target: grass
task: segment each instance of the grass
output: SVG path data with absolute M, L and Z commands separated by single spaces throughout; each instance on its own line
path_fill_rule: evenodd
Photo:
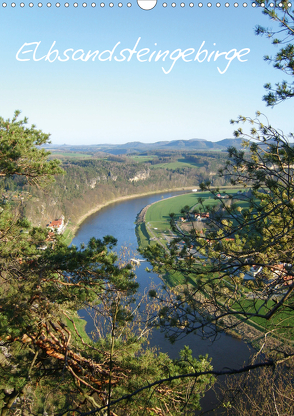
M 73 321 L 78 332 L 84 341 L 88 343 L 88 342 L 92 342 L 91 341 L 88 335 L 85 330 L 85 327 L 87 323 L 86 320 L 82 319 L 77 316 L 70 317 Z M 67 318 L 65 318 L 66 324 L 69 328 L 71 333 L 75 334 L 76 338 L 79 339 L 79 338 L 76 334 L 73 323 Z
M 143 156 L 137 155 L 133 155 L 135 156 L 129 156 L 129 158 L 136 162 L 141 163 L 147 162 L 152 160 L 155 156 L 156 155 Z
M 146 229 L 145 223 L 141 223 L 136 225 L 136 229 L 135 230 L 138 242 L 139 247 L 142 249 L 147 248 L 150 243 L 150 238 L 148 233 Z
M 189 284 L 195 286 L 195 274 L 191 273 L 189 274 L 185 277 L 181 272 L 177 271 L 175 272 L 168 272 L 164 275 L 162 276 L 163 280 L 167 283 L 169 287 L 175 287 L 179 285 Z
M 177 220 L 181 215 L 181 210 L 184 206 L 188 205 L 191 211 L 192 207 L 195 210 L 202 208 L 198 201 L 199 197 L 203 198 L 204 207 L 210 208 L 211 207 L 219 204 L 220 202 L 213 197 L 210 192 L 193 192 L 191 193 L 182 195 L 162 200 L 150 206 L 147 211 L 145 217 L 145 226 L 141 225 L 138 229 L 139 240 L 138 241 L 141 248 L 146 247 L 150 242 L 154 238 L 164 246 L 167 246 L 167 244 L 172 237 L 170 225 L 170 214 L 174 213 Z M 239 188 L 227 189 L 227 193 L 233 195 L 239 191 Z M 241 201 L 237 204 L 245 208 L 249 205 L 247 201 Z
M 151 238 L 156 238 L 162 245 L 166 246 L 172 237 L 170 230 L 170 214 L 174 213 L 177 219 L 181 216 L 181 209 L 186 205 L 196 210 L 202 208 L 198 201 L 199 196 L 204 199 L 204 206 L 208 208 L 219 204 L 219 202 L 213 198 L 209 192 L 194 192 L 163 200 L 151 205 L 148 209 L 145 218 L 146 227 L 145 225 L 144 233 L 148 235 L 149 233 L 149 242 Z M 144 242 L 144 248 L 148 244 L 146 236 Z M 239 190 L 231 190 L 231 193 L 235 193 Z M 139 247 L 141 247 L 141 243 L 139 240 Z
M 158 242 L 162 245 L 166 247 L 170 241 L 172 239 L 175 237 L 171 231 L 170 232 L 170 227 L 168 222 L 166 221 L 158 221 L 156 222 L 148 222 L 147 225 L 146 230 L 150 236 L 151 235 L 152 235 L 152 239 L 156 238 L 156 242 Z
M 51 152 L 51 154 L 49 157 L 49 159 L 60 158 L 74 158 L 81 159 L 88 158 L 92 158 L 92 155 L 83 153 L 73 152 L 58 152 L 54 151 L 56 152 Z
M 180 212 L 183 206 L 187 205 L 191 208 L 197 206 L 199 197 L 206 198 L 205 205 L 215 205 L 217 202 L 213 199 L 208 198 L 211 196 L 210 192 L 199 192 L 195 193 L 186 194 L 160 201 L 150 206 L 147 211 L 145 218 L 145 223 L 137 225 L 136 231 L 139 247 L 143 249 L 147 247 L 150 244 L 160 243 L 162 246 L 167 247 L 169 241 L 176 236 L 171 231 L 169 220 L 170 220 L 169 214 L 173 212 L 177 216 L 181 216 Z M 167 273 L 163 276 L 163 280 L 171 287 L 173 287 L 186 283 L 186 278 L 180 272 L 175 272 L 173 273 Z M 188 277 L 188 283 L 192 284 L 195 283 L 195 279 L 191 273 Z
M 198 203 L 198 198 L 201 196 L 207 198 L 210 194 L 207 192 L 198 192 L 196 193 L 186 194 L 175 197 L 170 198 L 160 201 L 155 204 L 151 205 L 148 209 L 145 218 L 146 222 L 152 221 L 150 222 L 158 221 L 169 220 L 169 214 L 174 213 L 179 215 L 181 210 L 183 206 L 187 205 L 191 207 Z
M 175 162 L 163 163 L 157 164 L 152 166 L 152 168 L 162 168 L 174 170 L 184 168 L 199 168 L 205 165 L 201 163 L 194 163 L 184 158 L 180 158 Z
M 274 335 L 285 335 L 285 327 L 289 329 L 287 333 L 288 339 L 294 340 L 293 323 L 291 326 L 291 322 L 293 322 L 293 311 L 286 312 L 285 310 L 275 314 L 269 320 L 259 317 L 253 317 L 249 320 L 256 324 L 258 329 L 262 328 L 268 331 L 274 330 Z M 263 300 L 249 300 L 247 299 L 242 301 L 242 305 L 237 304 L 232 307 L 237 311 L 241 311 L 242 310 L 248 313 L 254 313 L 259 312 L 257 313 L 266 315 L 269 310 L 274 307 L 275 303 L 274 301 L 270 301 L 265 304 Z
M 179 216 L 182 208 L 187 205 L 191 208 L 197 209 L 198 201 L 199 196 L 204 199 L 204 206 L 210 207 L 219 203 L 218 200 L 214 199 L 210 192 L 194 192 L 192 193 L 186 194 L 166 199 L 163 200 L 151 205 L 148 209 L 145 218 L 145 222 L 153 222 L 158 221 L 169 220 L 169 216 L 172 212 Z M 231 189 L 226 192 L 233 195 L 237 193 L 239 189 Z M 241 201 L 239 205 L 245 207 L 246 201 Z
M 179 272 L 175 272 L 171 273 L 165 273 L 165 275 L 161 276 L 165 283 L 166 282 L 169 287 L 175 287 L 179 285 L 182 285 L 186 283 L 186 280 L 184 276 Z
M 72 227 L 71 228 L 70 223 L 68 223 L 66 228 L 63 234 L 64 241 L 66 245 L 69 245 L 73 239 L 74 237 L 74 233 Z

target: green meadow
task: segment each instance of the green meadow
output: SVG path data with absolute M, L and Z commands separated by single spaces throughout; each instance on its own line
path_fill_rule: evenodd
M 157 222 L 164 223 L 165 221 L 169 221 L 169 215 L 172 213 L 176 214 L 176 216 L 180 216 L 182 208 L 187 205 L 191 209 L 196 209 L 201 206 L 198 201 L 199 198 L 203 198 L 203 202 L 205 207 L 210 207 L 219 204 L 219 201 L 214 199 L 210 192 L 193 192 L 162 200 L 150 206 L 147 211 L 145 218 L 145 222 Z M 229 194 L 236 194 L 239 189 L 231 189 L 225 191 Z M 244 201 L 240 201 L 240 206 L 246 206 L 247 203 Z
M 150 161 L 154 158 L 155 158 L 155 155 L 148 155 L 144 156 L 138 155 L 130 155 L 132 156 L 127 156 L 131 159 L 136 162 L 141 163 L 149 162 Z
M 188 160 L 184 158 L 179 158 L 178 160 L 174 162 L 162 163 L 154 165 L 153 168 L 163 168 L 173 170 L 184 168 L 199 168 L 205 165 L 202 163 L 195 163 Z
M 187 205 L 191 208 L 198 204 L 198 198 L 201 197 L 208 199 L 205 202 L 215 203 L 216 201 L 211 198 L 209 200 L 210 192 L 195 192 L 174 197 L 163 200 L 151 205 L 148 209 L 145 217 L 145 221 L 148 222 L 169 221 L 169 215 L 172 213 L 179 215 L 182 208 Z
M 81 159 L 89 158 L 88 159 L 92 158 L 92 155 L 84 153 L 72 152 L 61 152 L 51 151 L 51 156 L 50 154 L 49 159 L 60 158 L 64 158 L 64 159 L 68 158 Z
M 272 331 L 272 336 L 279 338 L 283 334 L 285 334 L 285 328 L 288 328 L 288 335 L 287 339 L 294 341 L 294 337 L 293 328 L 291 324 L 293 320 L 293 310 L 289 307 L 288 311 L 279 312 L 278 314 L 274 314 L 271 318 L 267 320 L 263 318 L 251 316 L 248 323 L 260 330 L 268 331 Z M 273 301 L 264 302 L 263 300 L 257 300 L 243 299 L 241 305 L 239 304 L 234 305 L 233 308 L 237 311 L 245 311 L 252 314 L 257 313 L 266 315 L 268 311 L 277 304 Z
M 194 192 L 158 201 L 158 202 L 149 207 L 145 216 L 145 222 L 144 226 L 141 224 L 137 226 L 137 234 L 140 248 L 146 247 L 149 244 L 157 242 L 161 243 L 163 246 L 167 246 L 169 242 L 175 235 L 171 232 L 170 221 L 170 214 L 174 212 L 176 220 L 182 215 L 181 211 L 184 206 L 189 206 L 189 209 L 199 210 L 203 210 L 202 206 L 199 202 L 199 198 L 203 199 L 204 210 L 208 209 L 219 204 L 219 201 L 214 199 L 210 192 Z M 232 189 L 227 193 L 234 193 L 238 192 L 238 189 Z M 245 204 L 242 200 L 241 205 Z

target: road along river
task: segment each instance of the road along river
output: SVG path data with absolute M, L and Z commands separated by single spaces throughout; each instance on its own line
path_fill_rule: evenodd
M 135 222 L 137 214 L 147 205 L 165 198 L 180 194 L 180 192 L 169 192 L 169 193 L 150 195 L 114 203 L 102 209 L 85 220 L 77 231 L 72 243 L 78 246 L 82 243 L 87 243 L 91 237 L 100 238 L 106 235 L 111 235 L 118 239 L 117 251 L 122 246 L 127 246 L 133 251 L 137 249 L 137 239 L 135 233 Z M 216 340 L 204 340 L 197 336 L 192 334 L 179 341 L 172 345 L 169 342 L 160 331 L 154 331 L 150 342 L 150 346 L 158 346 L 162 352 L 167 352 L 171 358 L 177 358 L 179 350 L 185 345 L 189 345 L 195 356 L 208 354 L 212 359 L 212 364 L 215 370 L 220 370 L 225 367 L 230 368 L 237 368 L 246 363 L 252 350 L 244 341 L 232 337 L 222 332 Z M 162 282 L 157 275 L 153 273 L 148 273 L 144 270 L 147 266 L 152 267 L 146 262 L 142 262 L 136 270 L 137 280 L 142 291 L 149 286 L 151 279 L 158 285 Z M 87 314 L 80 310 L 80 316 L 87 320 L 86 332 L 91 333 L 91 319 L 87 319 Z M 207 410 L 211 404 L 212 399 L 208 396 L 201 405 Z

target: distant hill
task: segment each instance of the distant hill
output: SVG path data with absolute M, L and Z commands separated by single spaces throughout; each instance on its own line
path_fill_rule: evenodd
M 117 145 L 108 144 L 86 145 L 53 145 L 47 146 L 51 149 L 54 148 L 63 149 L 66 151 L 76 151 L 99 152 L 103 152 L 117 155 L 120 154 L 125 154 L 135 152 L 162 150 L 170 150 L 209 151 L 207 150 L 216 151 L 225 151 L 229 146 L 233 146 L 237 148 L 241 148 L 242 139 L 227 138 L 216 142 L 208 141 L 203 139 L 193 138 L 195 139 L 185 140 L 159 141 L 154 143 L 130 142 L 125 144 Z
M 237 148 L 241 148 L 242 140 L 243 139 L 238 139 L 234 138 L 228 139 L 229 138 L 216 142 L 219 146 L 224 147 L 227 149 L 228 147 L 232 146 Z

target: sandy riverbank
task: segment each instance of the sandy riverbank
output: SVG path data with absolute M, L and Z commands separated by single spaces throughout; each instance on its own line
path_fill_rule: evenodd
M 126 200 L 138 198 L 150 195 L 153 195 L 163 193 L 181 191 L 187 191 L 191 190 L 191 193 L 193 188 L 194 187 L 188 186 L 190 187 L 182 187 L 167 189 L 137 194 L 135 194 L 119 197 L 106 202 L 102 204 L 97 205 L 90 210 L 86 213 L 78 218 L 75 224 L 73 224 L 69 226 L 71 230 L 72 238 L 72 239 L 76 236 L 77 231 L 81 225 L 88 217 L 97 212 L 103 208 L 108 206 L 108 205 Z

